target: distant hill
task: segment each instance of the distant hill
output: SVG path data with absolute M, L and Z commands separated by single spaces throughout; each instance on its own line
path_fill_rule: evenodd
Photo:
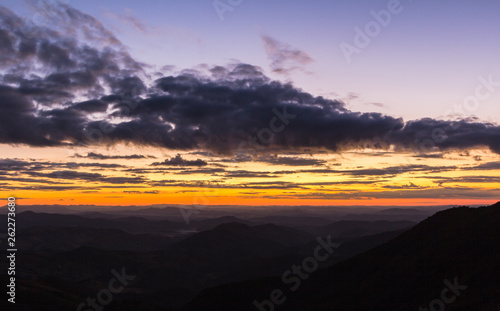
M 315 249 L 317 235 L 295 229 L 273 224 L 251 225 L 235 217 L 223 217 L 193 221 L 190 234 L 173 238 L 167 237 L 164 233 L 184 224 L 166 221 L 154 221 L 137 217 L 110 217 L 96 213 L 81 215 L 62 215 L 26 212 L 18 214 L 18 265 L 23 268 L 18 270 L 18 280 L 23 293 L 16 307 L 20 310 L 46 310 L 75 308 L 78 301 L 104 288 L 110 277 L 110 270 L 125 267 L 139 278 L 127 288 L 127 294 L 119 297 L 105 310 L 163 310 L 178 309 L 193 298 L 202 289 L 226 283 L 277 275 Z M 350 237 L 324 265 L 329 265 L 367 250 L 396 236 L 401 232 L 386 232 L 375 236 L 368 236 L 358 239 Z M 6 253 L 0 250 L 0 262 L 5 263 Z M 45 309 L 34 303 L 43 301 L 47 304 Z M 194 232 L 202 228 L 208 229 L 198 232 Z
M 416 222 L 406 221 L 387 221 L 383 220 L 375 221 L 366 221 L 344 220 L 323 226 L 313 227 L 302 227 L 306 231 L 321 235 L 325 235 L 329 234 L 336 238 L 346 238 L 366 236 L 384 232 L 411 228 L 412 226 L 416 225 Z
M 270 294 L 276 289 L 281 289 L 287 299 L 282 305 L 276 306 L 276 310 L 297 310 L 310 311 L 333 310 L 381 311 L 404 310 L 417 310 L 421 307 L 429 309 L 430 302 L 440 305 L 434 300 L 440 298 L 447 284 L 465 286 L 453 302 L 445 305 L 446 310 L 464 311 L 468 310 L 487 311 L 498 311 L 500 292 L 500 202 L 492 206 L 477 208 L 460 207 L 439 212 L 392 240 L 369 251 L 325 269 L 318 270 L 308 278 L 302 281 L 300 288 L 292 292 L 289 285 L 284 284 L 280 278 L 269 278 L 226 285 L 204 290 L 183 310 L 258 310 L 252 301 L 260 302 L 270 299 Z M 451 290 L 447 290 L 445 298 L 451 299 Z
M 172 238 L 151 234 L 131 234 L 119 229 L 107 228 L 67 227 L 30 227 L 20 231 L 17 236 L 17 249 L 34 251 L 41 250 L 66 251 L 75 249 L 84 246 L 93 247 L 106 250 L 152 251 L 162 249 L 176 241 Z
M 107 286 L 111 276 L 110 270 L 124 268 L 138 278 L 104 310 L 178 310 L 190 301 L 190 310 L 254 310 L 253 300 L 266 300 L 274 288 L 283 288 L 288 302 L 275 310 L 366 310 L 405 310 L 424 300 L 431 301 L 431 294 L 440 293 L 444 278 L 453 279 L 456 275 L 462 283 L 462 275 L 450 273 L 462 269 L 464 280 L 487 291 L 486 301 L 496 294 L 493 284 L 497 259 L 494 254 L 498 247 L 498 212 L 483 213 L 489 209 L 458 208 L 439 213 L 416 225 L 410 221 L 333 221 L 327 217 L 319 221 L 314 217 L 304 221 L 297 215 L 285 214 L 284 221 L 296 224 L 295 228 L 269 223 L 254 222 L 257 217 L 241 218 L 233 216 L 194 219 L 189 223 L 127 215 L 93 212 L 66 215 L 28 212 L 17 213 L 18 265 L 19 302 L 15 305 L 18 310 L 57 310 L 75 309 L 79 301 L 94 295 Z M 313 255 L 318 245 L 318 238 L 325 240 L 327 235 L 340 245 L 328 259 L 318 265 L 319 270 L 301 283 L 301 288 L 291 294 L 279 278 L 287 269 Z M 395 299 L 394 308 L 386 309 L 384 302 L 389 296 Z M 0 250 L 0 264 L 6 266 L 6 252 Z M 457 300 L 456 304 L 446 306 L 446 310 L 461 307 Z M 0 279 L 6 281 L 5 270 L 1 270 Z M 477 285 L 478 279 L 485 279 L 483 285 Z M 0 221 L 6 221 L 5 216 L 0 215 Z M 2 311 L 5 302 L 0 302 Z
M 16 215 L 18 229 L 24 229 L 34 227 L 79 227 L 92 228 L 117 229 L 136 234 L 144 234 L 148 233 L 175 236 L 183 235 L 187 232 L 194 232 L 212 229 L 218 225 L 230 222 L 249 223 L 249 222 L 230 216 L 192 221 L 189 225 L 184 222 L 178 222 L 167 220 L 156 220 L 148 219 L 136 216 L 128 216 L 90 212 L 78 214 L 63 214 L 41 213 L 26 211 Z M 0 223 L 6 223 L 7 219 L 7 215 L 0 215 Z

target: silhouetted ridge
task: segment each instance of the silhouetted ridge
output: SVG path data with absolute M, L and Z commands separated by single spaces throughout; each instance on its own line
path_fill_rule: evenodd
M 278 277 L 225 285 L 202 291 L 197 297 L 185 310 L 257 310 L 254 301 L 260 302 L 269 300 L 271 292 L 275 289 L 282 290 L 286 299 L 283 305 L 275 306 L 275 310 L 306 311 L 338 310 L 377 311 L 402 310 L 417 310 L 421 307 L 429 309 L 429 304 L 441 295 L 446 280 L 452 283 L 456 282 L 467 287 L 452 303 L 446 305 L 446 310 L 464 310 L 491 311 L 493 301 L 500 296 L 500 211 L 498 203 L 492 206 L 476 208 L 460 207 L 439 212 L 390 241 L 369 251 L 310 275 L 308 279 L 302 280 L 300 287 L 294 292 Z

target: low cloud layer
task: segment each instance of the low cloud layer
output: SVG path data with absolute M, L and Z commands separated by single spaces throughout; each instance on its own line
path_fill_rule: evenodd
M 336 152 L 352 148 L 389 148 L 411 148 L 420 153 L 442 150 L 487 147 L 500 155 L 500 126 L 472 120 L 452 121 L 424 119 L 405 122 L 401 119 L 377 113 L 361 113 L 348 110 L 342 102 L 313 96 L 291 85 L 269 80 L 259 67 L 246 64 L 211 67 L 206 75 L 192 70 L 150 81 L 145 65 L 134 60 L 119 41 L 93 17 L 65 5 L 53 6 L 55 30 L 33 25 L 6 8 L 0 8 L 0 99 L 0 143 L 40 146 L 135 144 L 179 150 L 201 150 L 227 155 L 240 151 L 261 153 L 267 150 L 326 149 Z M 267 158 L 267 162 L 278 164 L 282 162 L 299 166 L 306 163 L 294 158 Z M 156 164 L 172 166 L 180 159 L 174 158 Z M 275 42 L 268 38 L 265 45 L 272 47 Z M 297 59 L 307 63 L 308 59 L 301 56 Z M 275 57 L 282 59 L 282 53 Z
M 178 155 L 172 158 L 168 159 L 162 162 L 155 162 L 150 165 L 155 166 L 197 166 L 195 167 L 205 166 L 209 163 L 200 159 L 194 160 L 187 160 L 183 158 L 182 157 L 182 156 L 178 154 Z
M 136 154 L 128 155 L 104 155 L 99 153 L 91 152 L 90 152 L 85 155 L 75 154 L 74 157 L 81 158 L 87 158 L 97 160 L 105 160 L 114 159 L 112 160 L 119 159 L 128 159 L 126 160 L 135 159 L 140 159 L 155 158 L 154 156 L 148 155 L 140 155 Z

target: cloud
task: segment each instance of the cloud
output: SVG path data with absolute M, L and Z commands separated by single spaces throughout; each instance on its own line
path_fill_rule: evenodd
M 270 150 L 284 152 L 304 149 L 340 152 L 369 146 L 388 150 L 392 145 L 398 150 L 411 149 L 420 154 L 433 151 L 462 150 L 487 147 L 500 155 L 500 129 L 498 125 L 471 120 L 452 121 L 436 120 L 429 118 L 405 122 L 401 119 L 378 113 L 364 113 L 349 111 L 342 102 L 314 96 L 295 87 L 291 84 L 273 81 L 266 76 L 259 67 L 247 64 L 207 67 L 207 74 L 193 69 L 149 82 L 145 72 L 146 66 L 135 60 L 128 54 L 124 45 L 95 18 L 61 3 L 52 7 L 53 23 L 40 28 L 25 21 L 6 8 L 0 8 L 0 64 L 3 70 L 0 74 L 0 143 L 36 146 L 70 146 L 111 145 L 121 143 L 186 151 L 203 151 L 226 156 L 238 153 L 265 154 Z M 307 54 L 263 35 L 263 40 L 276 72 L 288 72 L 313 61 Z M 203 160 L 179 162 L 171 159 L 154 165 L 173 166 L 203 166 L 207 163 Z M 277 159 L 271 161 L 286 161 L 290 165 L 301 163 L 299 159 Z
M 162 162 L 155 162 L 150 165 L 155 166 L 195 166 L 199 167 L 200 166 L 205 166 L 209 164 L 207 162 L 200 159 L 194 160 L 186 160 L 182 158 L 180 154 L 178 154 L 174 157 L 169 159 L 167 159 Z
M 417 189 L 428 188 L 426 187 L 420 186 L 413 184 L 415 183 L 409 182 L 409 184 L 405 185 L 386 185 L 382 186 L 382 188 L 393 189 L 401 189 L 399 190 L 406 189 Z
M 393 166 L 382 168 L 353 169 L 338 170 L 330 169 L 306 169 L 298 171 L 304 173 L 331 174 L 338 174 L 354 176 L 358 177 L 369 176 L 394 176 L 405 173 L 421 172 L 433 173 L 437 173 L 456 170 L 458 168 L 455 166 L 439 166 L 417 165 L 402 165 L 400 166 Z
M 125 11 L 125 14 L 119 14 L 112 12 L 107 12 L 106 15 L 112 17 L 112 18 L 117 20 L 121 23 L 127 26 L 129 26 L 145 34 L 146 34 L 154 30 L 154 29 L 139 19 L 133 16 L 133 12 L 132 10 L 127 8 Z
M 253 182 L 249 183 L 239 186 L 239 188 L 261 189 L 290 189 L 301 188 L 300 186 L 291 182 L 278 181 L 274 182 Z
M 155 42 L 161 41 L 164 43 L 169 40 L 170 45 L 177 45 L 182 42 L 201 44 L 203 41 L 201 36 L 193 30 L 188 28 L 181 28 L 170 25 L 164 23 L 160 25 L 153 25 L 142 19 L 135 16 L 135 12 L 129 8 L 125 8 L 124 13 L 110 12 L 106 12 L 105 14 L 112 23 L 111 27 L 119 32 L 130 33 L 131 30 L 139 32 L 143 38 L 145 37 L 152 39 L 148 42 L 144 41 L 142 45 L 149 45 L 151 41 L 153 44 L 148 48 L 161 48 Z M 169 65 L 165 65 L 159 71 L 169 71 L 175 66 Z M 146 49 L 149 47 L 143 47 Z
M 342 185 L 364 184 L 372 184 L 375 182 L 371 180 L 344 180 L 346 181 L 330 182 L 316 182 L 300 183 L 297 185 L 304 186 L 318 186 L 322 187 L 323 186 Z M 378 182 L 386 181 L 381 179 L 382 180 L 378 180 Z
M 204 168 L 202 169 L 196 169 L 184 170 L 174 173 L 182 175 L 195 174 L 213 175 L 217 176 L 219 172 L 220 173 L 224 173 L 225 171 L 225 169 L 221 168 Z
M 104 163 L 88 163 L 66 162 L 62 163 L 58 162 L 49 162 L 33 160 L 27 161 L 23 160 L 11 159 L 0 159 L 0 171 L 8 171 L 21 172 L 26 170 L 35 171 L 55 169 L 67 169 L 88 168 L 88 167 L 104 169 L 121 168 L 126 167 L 118 164 Z
M 124 184 L 128 183 L 137 184 L 144 183 L 148 180 L 142 177 L 110 177 L 97 173 L 80 172 L 76 171 L 65 170 L 63 171 L 56 171 L 48 173 L 36 172 L 25 172 L 29 175 L 35 177 L 41 177 L 57 179 L 80 180 L 91 182 L 98 182 L 116 184 Z
M 292 196 L 286 195 L 261 196 L 260 198 L 275 199 L 293 199 L 297 200 L 308 199 L 317 199 L 330 200 L 341 199 L 346 200 L 361 199 L 365 200 L 376 199 L 413 199 L 417 198 L 424 199 L 433 199 L 437 198 L 444 199 L 462 199 L 466 198 L 479 199 L 491 198 L 492 199 L 497 199 L 500 194 L 500 190 L 494 189 L 471 188 L 463 187 L 447 187 L 449 188 L 415 189 L 405 189 L 405 191 L 396 190 L 378 191 L 357 191 L 357 190 L 337 192 L 319 192 L 297 193 Z
M 153 191 L 123 191 L 123 193 L 132 194 L 156 194 L 160 193 L 160 192 L 156 190 L 151 190 Z
M 261 38 L 267 55 L 271 62 L 270 66 L 272 71 L 279 74 L 287 75 L 293 71 L 299 69 L 304 71 L 303 67 L 313 62 L 314 61 L 308 54 L 289 45 L 285 43 L 280 42 L 268 36 L 262 35 Z
M 316 166 L 323 165 L 327 162 L 325 160 L 297 157 L 288 157 L 278 156 L 261 156 L 253 161 L 266 163 L 275 165 L 298 166 Z
M 486 176 L 477 175 L 473 176 L 469 176 L 449 177 L 444 177 L 422 176 L 418 177 L 421 178 L 432 179 L 434 183 L 437 183 L 441 185 L 445 183 L 500 183 L 500 177 L 498 176 Z
M 365 103 L 365 105 L 371 105 L 381 108 L 385 108 L 385 105 L 382 103 L 375 102 L 371 102 L 369 103 Z
M 461 168 L 464 170 L 500 170 L 500 161 L 496 161 L 498 162 L 489 162 L 478 165 L 467 167 Z
M 0 176 L 0 180 L 3 180 L 11 182 L 31 183 L 51 184 L 68 184 L 70 183 L 64 182 L 51 180 L 51 179 L 34 178 L 30 178 L 16 177 L 11 175 L 9 176 Z
M 227 177 L 236 178 L 275 178 L 279 176 L 274 175 L 270 172 L 261 172 L 242 170 L 239 170 L 235 171 L 228 171 L 225 176 Z
M 73 155 L 78 158 L 88 158 L 97 160 L 118 159 L 139 159 L 156 158 L 156 157 L 149 155 L 136 155 L 138 154 L 129 155 L 117 156 L 105 155 L 98 153 L 91 152 L 86 155 L 87 156 L 77 154 Z
M 87 181 L 96 182 L 102 180 L 103 176 L 102 174 L 96 173 L 81 172 L 75 171 L 66 170 L 62 171 L 58 171 L 49 173 L 35 172 L 27 172 L 25 173 L 33 177 L 41 177 L 57 179 L 83 180 Z
M 427 159 L 430 158 L 444 158 L 443 154 L 441 153 L 431 153 L 427 154 L 420 154 L 412 156 L 412 157 L 417 158 Z
M 80 190 L 91 189 L 87 187 L 75 186 L 47 186 L 43 185 L 25 186 L 16 186 L 12 185 L 14 186 L 9 186 L 9 189 L 16 190 L 23 190 L 44 191 L 63 191 Z

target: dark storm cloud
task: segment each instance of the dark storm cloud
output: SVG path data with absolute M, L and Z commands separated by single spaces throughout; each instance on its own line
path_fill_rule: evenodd
M 3 69 L 0 75 L 0 143 L 40 146 L 109 145 L 120 143 L 160 147 L 169 149 L 211 152 L 220 155 L 232 155 L 236 153 L 264 154 L 266 150 L 295 151 L 304 149 L 340 152 L 346 149 L 357 149 L 366 147 L 387 148 L 392 145 L 400 149 L 409 148 L 420 154 L 430 151 L 487 147 L 500 155 L 500 126 L 472 120 L 452 121 L 424 119 L 405 122 L 401 119 L 377 113 L 362 113 L 349 111 L 342 102 L 313 96 L 291 85 L 269 80 L 259 67 L 246 64 L 210 67 L 207 76 L 193 70 L 181 71 L 179 75 L 159 78 L 153 83 L 147 80 L 144 65 L 136 61 L 126 52 L 126 48 L 96 19 L 69 6 L 44 4 L 50 6 L 51 18 L 50 27 L 36 27 L 5 8 L 0 8 L 0 65 Z M 308 55 L 268 37 L 262 37 L 276 70 L 285 72 L 294 68 L 286 64 L 306 64 L 311 61 Z M 207 166 L 204 160 L 188 161 L 176 157 L 154 165 L 173 166 Z M 323 163 L 299 158 L 279 158 L 270 160 L 296 166 Z M 379 175 L 380 171 L 364 171 L 366 175 Z
M 75 104 L 71 106 L 71 109 L 90 113 L 97 112 L 105 112 L 109 104 L 99 100 L 90 100 L 88 101 L 82 102 Z
M 120 86 L 136 72 L 141 71 L 141 65 L 130 57 L 117 39 L 94 18 L 63 4 L 56 5 L 40 2 L 45 12 L 51 12 L 50 23 L 53 29 L 38 27 L 32 23 L 21 18 L 6 8 L 0 8 L 0 37 L 4 38 L 0 65 L 3 69 L 0 78 L 0 142 L 11 143 L 21 143 L 36 146 L 48 146 L 63 145 L 67 142 L 77 144 L 85 141 L 84 130 L 88 123 L 88 114 L 96 112 L 105 112 L 108 104 L 99 100 L 99 96 L 104 95 L 104 87 L 108 86 L 113 91 L 121 91 L 119 99 L 125 95 Z M 88 100 L 80 103 L 72 102 L 76 95 L 86 96 Z M 50 108 L 57 105 L 65 107 Z M 41 112 L 43 105 L 46 109 Z
M 425 152 L 430 150 L 435 146 L 442 150 L 455 149 L 467 149 L 477 147 L 489 147 L 491 151 L 500 154 L 500 126 L 489 123 L 483 123 L 473 120 L 448 121 L 427 118 L 419 120 L 411 121 L 407 122 L 402 130 L 393 132 L 388 135 L 391 143 L 406 146 L 413 146 Z

